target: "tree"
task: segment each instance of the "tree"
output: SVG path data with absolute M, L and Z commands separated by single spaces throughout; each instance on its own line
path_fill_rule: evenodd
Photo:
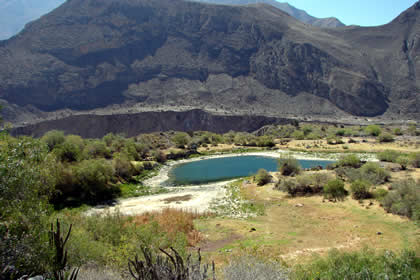
M 48 201 L 53 189 L 55 182 L 54 172 L 56 164 L 53 157 L 48 155 L 48 147 L 41 141 L 26 137 L 16 139 L 7 135 L 0 135 L 0 221 L 0 267 L 5 267 L 13 264 L 12 274 L 18 275 L 44 272 L 47 268 L 49 256 L 48 241 L 48 234 L 46 224 L 49 210 Z

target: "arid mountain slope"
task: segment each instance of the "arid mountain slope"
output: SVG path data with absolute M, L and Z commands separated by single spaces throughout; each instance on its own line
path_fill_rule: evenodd
M 69 0 L 51 13 L 28 25 L 19 35 L 0 43 L 0 97 L 17 115 L 22 110 L 54 111 L 68 108 L 74 110 L 93 110 L 117 104 L 124 108 L 141 108 L 149 106 L 187 106 L 191 108 L 211 108 L 234 114 L 245 111 L 249 113 L 277 116 L 363 116 L 418 117 L 420 112 L 418 91 L 419 83 L 416 78 L 419 68 L 419 28 L 420 12 L 417 3 L 389 25 L 373 28 L 356 28 L 322 29 L 304 24 L 272 6 L 261 4 L 246 6 L 224 6 L 174 0 Z M 9 120 L 13 121 L 13 114 L 7 114 Z
M 304 10 L 298 9 L 287 3 L 283 2 L 279 2 L 275 0 L 195 0 L 193 1 L 201 2 L 217 4 L 232 5 L 247 5 L 252 4 L 263 3 L 268 4 L 277 8 L 287 13 L 302 22 L 316 26 L 321 27 L 333 28 L 337 27 L 341 27 L 346 26 L 335 17 L 325 18 L 317 18 L 310 15 Z

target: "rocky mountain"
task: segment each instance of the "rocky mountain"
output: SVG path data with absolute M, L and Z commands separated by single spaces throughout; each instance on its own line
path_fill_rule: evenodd
M 285 2 L 279 2 L 275 0 L 194 0 L 194 1 L 210 3 L 216 4 L 231 5 L 247 5 L 252 4 L 263 3 L 268 4 L 288 13 L 288 14 L 301 21 L 305 23 L 320 27 L 332 28 L 346 26 L 335 17 L 325 18 L 316 18 L 310 15 L 304 10 L 298 9 L 289 4 Z
M 35 0 L 2 0 L 0 3 L 0 40 L 7 39 L 16 34 L 23 29 L 24 25 L 29 22 L 37 19 L 41 16 L 49 12 L 63 3 L 66 0 L 41 0 L 43 1 Z
M 353 116 L 380 116 L 388 118 L 420 118 L 419 80 L 417 76 L 420 70 L 420 5 L 416 4 L 387 25 L 372 28 L 352 27 L 333 29 L 323 29 L 304 24 L 276 8 L 263 4 L 240 6 L 224 6 L 177 0 L 68 0 L 65 4 L 38 20 L 28 24 L 20 34 L 9 40 L 0 42 L 0 98 L 4 104 L 3 118 L 16 123 L 41 118 L 57 118 L 81 113 L 103 115 L 136 113 L 144 111 L 160 111 L 169 108 L 203 109 L 225 115 L 261 115 L 279 117 L 304 117 L 349 118 Z

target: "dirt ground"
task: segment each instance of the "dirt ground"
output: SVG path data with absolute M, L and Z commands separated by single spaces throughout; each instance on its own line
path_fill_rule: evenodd
M 333 249 L 357 250 L 366 247 L 377 249 L 387 249 L 400 250 L 404 248 L 408 248 L 420 250 L 420 228 L 406 218 L 386 213 L 375 200 L 366 200 L 361 203 L 348 197 L 344 201 L 335 203 L 324 200 L 322 196 L 317 196 L 290 198 L 284 193 L 273 189 L 273 183 L 262 187 L 250 184 L 243 187 L 247 197 L 259 203 L 263 203 L 267 206 L 265 215 L 250 219 L 209 218 L 196 221 L 196 226 L 206 238 L 201 245 L 207 257 L 222 265 L 227 262 L 233 256 L 247 254 L 252 254 L 264 258 L 295 263 L 305 261 L 314 254 L 324 254 Z M 419 178 L 420 174 L 420 168 L 404 175 Z

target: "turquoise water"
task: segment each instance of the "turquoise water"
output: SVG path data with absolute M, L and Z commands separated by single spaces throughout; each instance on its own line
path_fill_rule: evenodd
M 277 171 L 277 159 L 268 157 L 256 156 L 237 156 L 235 157 L 230 157 L 210 159 L 197 161 L 176 165 L 169 173 L 169 179 L 167 183 L 174 185 L 205 184 L 206 183 L 221 181 L 248 176 L 255 174 L 258 170 L 262 168 L 268 171 Z M 309 168 L 319 166 L 325 167 L 334 161 L 318 160 L 298 160 L 302 168 Z

